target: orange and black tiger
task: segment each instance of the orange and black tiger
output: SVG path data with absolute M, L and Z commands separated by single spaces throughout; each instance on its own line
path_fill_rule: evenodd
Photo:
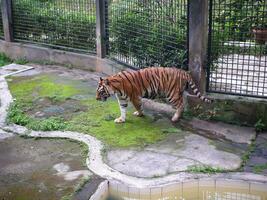
M 105 101 L 111 94 L 115 94 L 118 100 L 120 106 L 121 116 L 115 120 L 116 123 L 120 123 L 125 122 L 126 118 L 126 109 L 128 105 L 128 101 L 131 101 L 137 111 L 133 115 L 139 116 L 143 116 L 143 111 L 141 97 L 153 99 L 157 96 L 165 96 L 171 104 L 175 107 L 176 111 L 172 119 L 173 122 L 178 121 L 180 117 L 184 107 L 183 100 L 183 93 L 188 83 L 194 94 L 198 97 L 203 101 L 210 104 L 210 100 L 205 97 L 201 95 L 194 82 L 190 73 L 181 69 L 172 68 L 154 67 L 150 67 L 152 68 L 147 68 L 136 71 L 123 71 L 116 74 L 103 79 L 104 78 L 100 78 L 96 94 L 96 99 L 99 100 Z

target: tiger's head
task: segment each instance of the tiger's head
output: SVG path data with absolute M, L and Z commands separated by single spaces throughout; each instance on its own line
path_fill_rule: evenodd
M 100 78 L 96 92 L 96 100 L 102 101 L 106 101 L 109 96 L 110 98 L 110 91 L 109 93 L 110 88 L 109 87 L 109 83 L 108 79 L 103 79 L 101 76 Z

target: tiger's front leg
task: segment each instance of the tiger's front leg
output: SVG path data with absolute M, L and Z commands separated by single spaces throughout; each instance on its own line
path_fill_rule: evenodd
M 116 95 L 120 108 L 121 115 L 120 117 L 115 119 L 114 122 L 117 123 L 124 123 L 126 119 L 126 114 L 128 103 L 128 98 L 124 98 L 121 96 L 117 94 Z

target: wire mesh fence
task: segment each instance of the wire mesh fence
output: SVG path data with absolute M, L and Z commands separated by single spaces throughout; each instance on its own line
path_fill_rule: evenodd
M 232 0 L 223 1 L 219 0 L 210 0 L 210 35 L 209 64 L 208 91 L 214 92 L 236 94 L 241 95 L 261 97 L 267 97 L 267 4 L 266 0 L 244 0 L 240 1 Z
M 15 41 L 24 41 L 47 45 L 51 47 L 63 49 L 70 49 L 79 51 L 92 52 L 96 51 L 96 30 L 95 0 L 12 0 L 12 8 L 14 27 L 14 37 Z
M 111 58 L 126 64 L 139 68 L 150 66 L 164 66 L 187 67 L 187 14 L 188 5 L 187 0 L 122 0 L 108 0 L 108 19 L 109 47 L 109 55 Z

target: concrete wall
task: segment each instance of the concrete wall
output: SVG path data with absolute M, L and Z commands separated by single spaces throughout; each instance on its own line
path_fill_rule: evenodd
M 112 74 L 120 71 L 125 68 L 125 67 L 117 63 L 107 59 L 101 59 L 93 55 L 82 54 L 53 49 L 48 48 L 31 44 L 25 44 L 14 42 L 6 42 L 0 39 L 0 52 L 4 53 L 13 59 L 25 58 L 30 61 L 39 61 L 37 62 L 43 61 L 47 61 L 59 64 L 63 64 L 71 65 L 75 67 L 87 70 L 91 70 L 96 71 L 103 72 L 107 74 Z

